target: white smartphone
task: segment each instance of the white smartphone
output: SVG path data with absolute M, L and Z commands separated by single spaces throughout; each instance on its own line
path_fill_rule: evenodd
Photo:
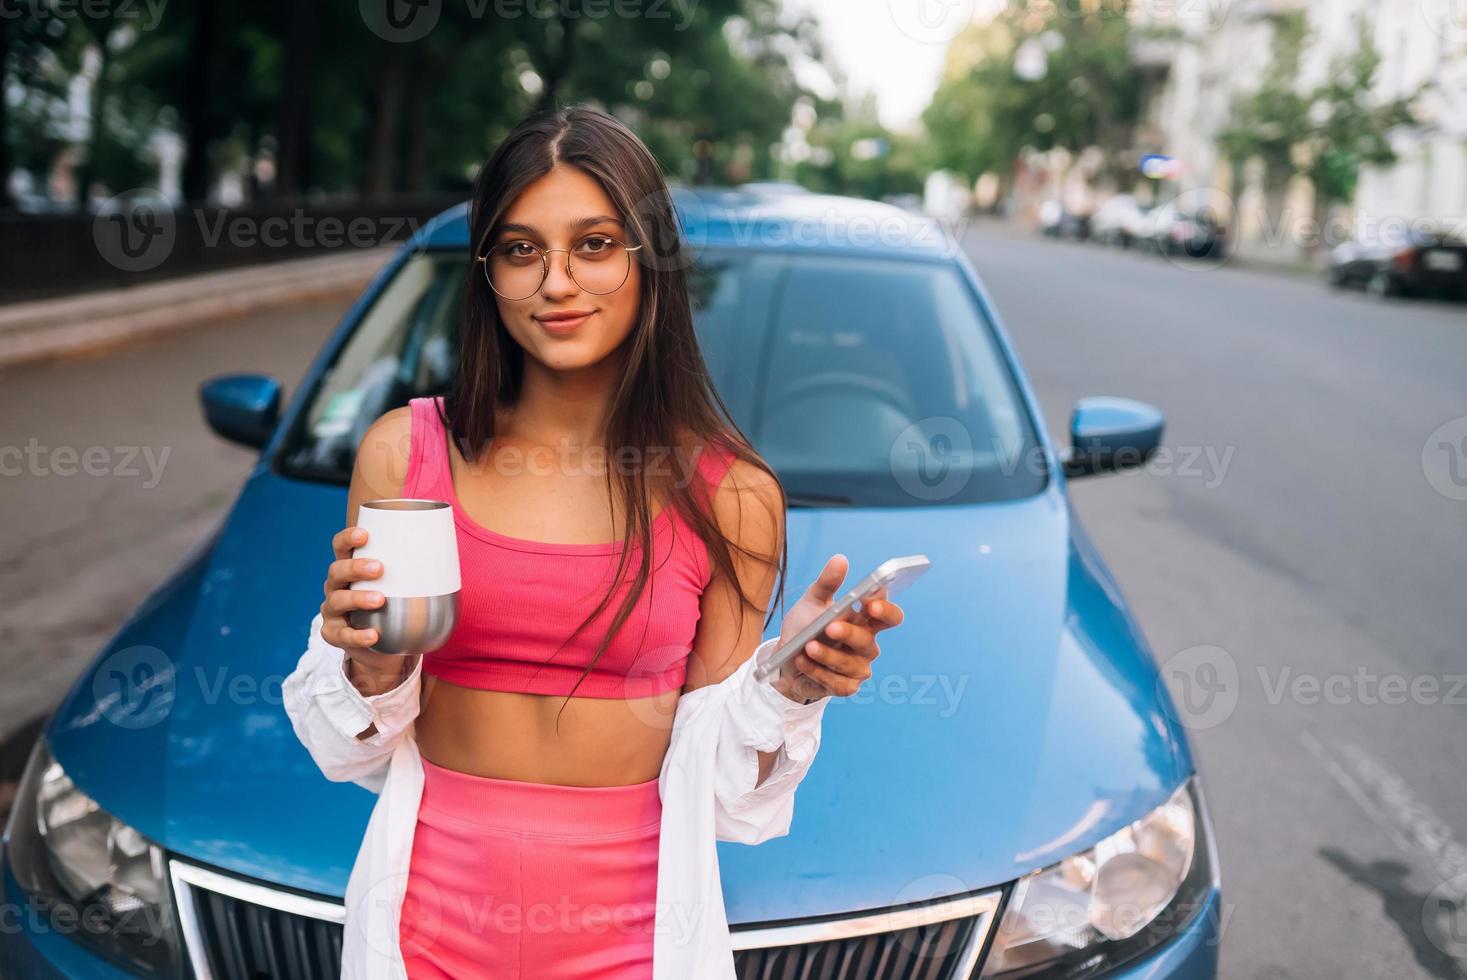
M 821 635 L 825 628 L 854 609 L 858 602 L 863 603 L 860 612 L 864 613 L 866 600 L 884 588 L 888 598 L 895 596 L 922 575 L 930 566 L 930 561 L 924 554 L 889 559 L 878 566 L 778 649 L 766 662 L 755 669 L 753 675 L 756 681 L 763 682 L 778 673 L 782 666 L 810 641 Z

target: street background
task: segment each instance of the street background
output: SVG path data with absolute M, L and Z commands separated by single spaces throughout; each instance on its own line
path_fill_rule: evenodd
M 674 184 L 780 183 L 885 201 L 941 219 L 976 265 L 1037 389 L 1053 439 L 1063 445 L 1075 399 L 1100 393 L 1144 400 L 1167 413 L 1166 453 L 1137 470 L 1072 483 L 1075 508 L 1120 583 L 1186 716 L 1217 825 L 1224 891 L 1222 975 L 1233 979 L 1467 977 L 1423 921 L 1434 897 L 1467 895 L 1467 649 L 1467 306 L 1460 234 L 1467 214 L 1467 22 L 1437 0 L 946 2 L 712 0 L 596 21 L 574 2 L 534 18 L 450 3 L 417 5 L 404 21 L 354 3 L 98 5 L 93 12 L 36 0 L 0 17 L 0 175 L 0 446 L 14 462 L 0 481 L 0 672 L 0 813 L 41 721 L 121 622 L 224 515 L 255 455 L 212 435 L 201 417 L 197 386 L 220 373 L 258 372 L 279 378 L 287 397 L 366 279 L 427 214 L 465 198 L 475 163 L 527 109 L 580 98 L 601 103 L 624 117 L 653 148 Z M 55 448 L 106 447 L 106 476 L 55 467 Z

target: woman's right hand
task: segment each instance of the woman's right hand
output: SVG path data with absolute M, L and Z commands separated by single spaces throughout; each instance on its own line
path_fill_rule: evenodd
M 352 681 L 368 695 L 391 689 L 415 667 L 415 657 L 379 653 L 367 648 L 380 639 L 377 629 L 355 629 L 347 618 L 353 609 L 378 609 L 384 600 L 380 593 L 366 589 L 351 589 L 351 582 L 381 577 L 381 563 L 374 559 L 352 557 L 354 549 L 367 543 L 367 532 L 359 527 L 349 526 L 338 532 L 332 540 L 335 559 L 329 567 L 324 587 L 325 598 L 321 606 L 323 639 L 329 644 L 342 648 L 354 664 Z

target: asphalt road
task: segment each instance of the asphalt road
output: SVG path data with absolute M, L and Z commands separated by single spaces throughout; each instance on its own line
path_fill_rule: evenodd
M 985 225 L 963 239 L 1000 308 L 1055 434 L 1062 434 L 1077 396 L 1114 393 L 1152 402 L 1168 412 L 1168 455 L 1144 470 L 1074 483 L 1075 506 L 1112 567 L 1176 690 L 1190 694 L 1186 716 L 1217 821 L 1225 891 L 1223 975 L 1248 979 L 1467 977 L 1467 912 L 1443 917 L 1467 890 L 1467 681 L 1467 603 L 1463 599 L 1467 464 L 1439 447 L 1467 435 L 1467 308 L 1421 302 L 1381 304 L 1298 279 L 1229 268 L 1194 271 L 1155 259 L 1039 240 Z M 227 323 L 99 359 L 0 372 L 0 446 L 37 446 L 23 472 L 0 481 L 6 532 L 0 539 L 0 739 L 49 707 L 127 614 L 226 510 L 254 456 L 211 435 L 201 424 L 196 385 L 216 372 L 265 371 L 293 386 L 346 304 L 324 304 Z M 63 447 L 106 461 L 97 475 L 74 472 Z
M 1182 706 L 1216 818 L 1225 894 L 1223 976 L 1253 979 L 1467 977 L 1467 659 L 1467 458 L 1467 307 L 1420 301 L 1375 302 L 1358 293 L 1331 294 L 1319 281 L 1232 267 L 1179 266 L 1157 258 L 1029 237 L 994 225 L 973 225 L 963 237 L 1037 390 L 1051 433 L 1067 441 L 1070 410 L 1078 397 L 1111 393 L 1151 402 L 1167 412 L 1169 456 L 1135 472 L 1074 482 L 1075 508 L 1118 578 Z
M 0 369 L 0 514 L 5 515 L 0 550 L 0 694 L 0 812 L 9 805 L 4 782 L 14 768 L 9 736 L 52 708 L 84 666 L 188 550 L 225 514 L 258 454 L 219 439 L 205 427 L 197 388 L 208 378 L 221 373 L 264 372 L 280 379 L 290 397 L 312 358 L 350 302 L 336 301 L 273 310 L 220 322 L 94 358 Z

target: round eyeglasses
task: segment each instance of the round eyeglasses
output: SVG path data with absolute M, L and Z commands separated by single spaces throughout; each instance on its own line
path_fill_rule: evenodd
M 511 301 L 525 300 L 538 291 L 548 276 L 550 252 L 566 252 L 566 272 L 581 290 L 595 294 L 608 294 L 620 288 L 629 276 L 632 252 L 639 250 L 643 245 L 628 246 L 609 235 L 595 234 L 582 239 L 571 249 L 556 248 L 544 249 L 523 240 L 500 243 L 475 259 L 483 266 L 486 279 L 496 295 Z

